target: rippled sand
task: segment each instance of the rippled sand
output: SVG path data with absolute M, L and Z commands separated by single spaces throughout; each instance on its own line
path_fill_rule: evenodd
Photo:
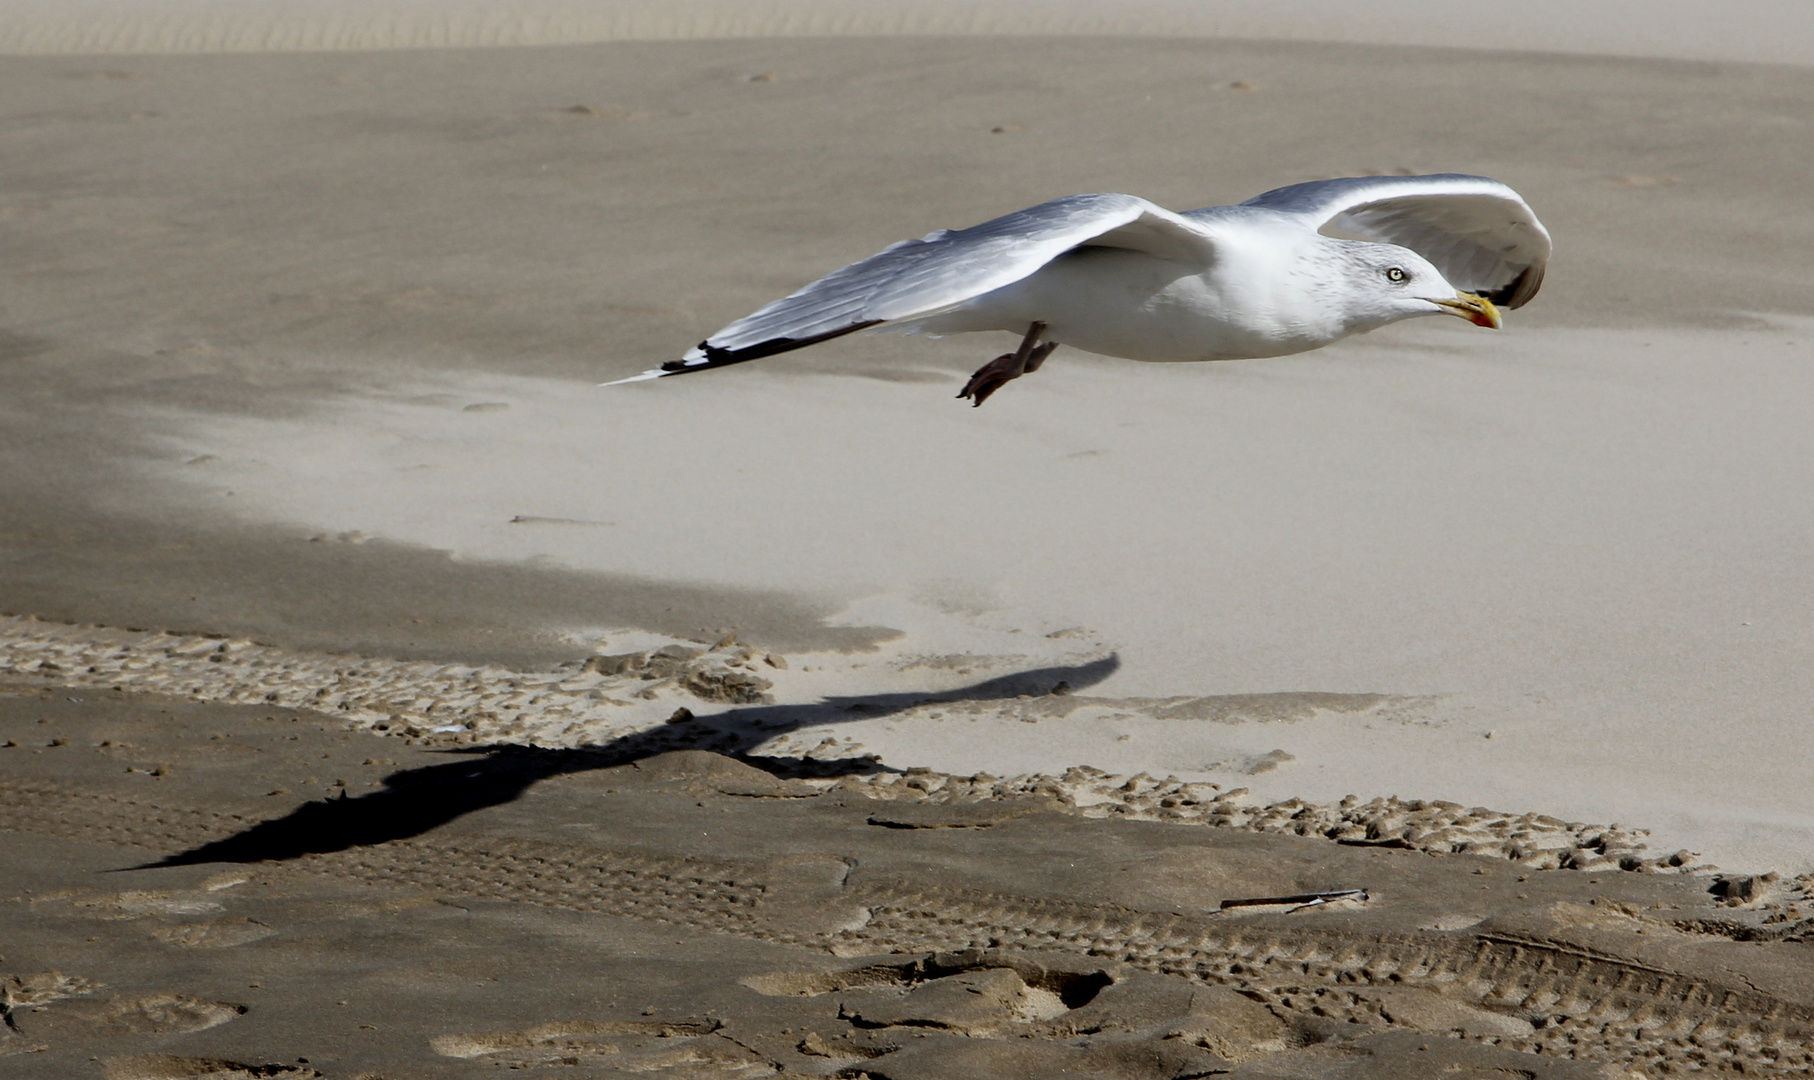
M 1131 1076 L 1609 1076 L 1806 1070 L 1809 801 L 1806 641 L 1814 310 L 1806 293 L 1814 52 L 1774 5 L 1603 7 L 1570 21 L 1392 4 L 1333 28 L 1316 5 L 877 5 L 657 6 L 8 5 L 0 38 L 0 640 L 0 829 L 6 830 L 0 1055 L 24 1076 L 469 1076 L 507 1067 L 609 1075 Z M 1126 190 L 1184 209 L 1322 175 L 1455 170 L 1498 175 L 1528 195 L 1559 240 L 1546 292 L 1499 333 L 1409 324 L 1297 359 L 1170 369 L 1064 353 L 979 411 L 949 399 L 994 342 L 862 336 L 711 376 L 603 391 L 770 298 L 887 243 L 1074 191 Z

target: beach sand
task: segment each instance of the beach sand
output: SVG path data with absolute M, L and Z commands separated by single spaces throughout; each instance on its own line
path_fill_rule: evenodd
M 0 698 L 0 801 L 9 831 L 2 1061 L 18 1078 L 477 1077 L 515 1069 L 556 1076 L 724 1078 L 783 1075 L 918 1078 L 1058 1077 L 1427 1078 L 1522 1076 L 1559 1080 L 1677 1074 L 1794 1075 L 1809 1068 L 1814 999 L 1805 939 L 1808 881 L 1727 878 L 1713 896 L 1704 876 L 1537 868 L 1527 859 L 1425 853 L 1402 827 L 1553 842 L 1561 821 L 1497 819 L 1450 805 L 1396 805 L 1345 844 L 1295 833 L 1289 807 L 1271 822 L 1225 820 L 1238 804 L 1203 785 L 1111 784 L 1089 771 L 1017 784 L 925 772 L 864 774 L 847 761 L 765 770 L 701 749 L 662 752 L 659 737 L 582 750 L 478 751 L 458 738 L 357 732 L 316 713 L 54 688 Z
M 831 24 L 804 3 L 746 24 L 542 23 L 536 46 L 398 4 L 386 39 L 299 5 L 257 7 L 316 36 L 220 36 L 250 5 L 112 7 L 107 41 L 70 38 L 47 13 L 13 4 L 0 48 L 0 370 L 0 828 L 8 829 L 5 1065 L 35 1076 L 464 1076 L 514 1066 L 577 1075 L 1167 1076 L 1660 1075 L 1675 1069 L 1797 1071 L 1814 1001 L 1804 935 L 1814 836 L 1809 757 L 1813 325 L 1809 34 L 1687 33 L 1683 6 L 1616 50 L 1589 24 L 1508 31 L 1501 52 L 1403 30 L 1404 4 L 1336 41 L 1228 37 L 1229 24 L 1097 26 L 1037 5 L 1015 35 L 902 4 Z M 1076 191 L 1125 190 L 1185 210 L 1320 176 L 1443 170 L 1491 174 L 1524 192 L 1558 239 L 1545 292 L 1501 331 L 1405 324 L 1299 358 L 1204 366 L 1137 365 L 1065 351 L 981 410 L 950 399 L 996 342 L 867 334 L 701 378 L 600 390 L 827 270 L 893 242 Z M 1223 900 L 1352 890 L 1368 898 L 1224 913 Z M 1304 23 L 1229 7 L 1237 32 L 1307 39 Z

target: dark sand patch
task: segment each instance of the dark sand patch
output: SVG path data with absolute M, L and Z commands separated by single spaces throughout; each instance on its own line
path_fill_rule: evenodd
M 885 1077 L 1034 1076 L 1070 1069 L 1101 1077 L 1295 1077 L 1612 1076 L 1607 1067 L 1789 1076 L 1807 1068 L 1814 1004 L 1807 945 L 1759 906 L 1722 900 L 1697 876 L 1528 871 L 1511 862 L 1144 821 L 1089 820 L 1047 805 L 996 816 L 985 828 L 878 828 L 875 799 L 837 783 L 775 799 L 721 793 L 755 768 L 697 751 L 554 775 L 501 802 L 407 838 L 303 852 L 243 850 L 225 862 L 157 864 L 185 850 L 245 835 L 298 803 L 274 788 L 358 797 L 426 767 L 433 776 L 450 766 L 445 751 L 345 729 L 308 714 L 142 699 L 78 701 L 49 689 L 0 698 L 0 786 L 6 844 L 7 1067 L 21 1078 L 85 1075 L 183 1076 L 184 1062 L 237 1062 L 244 1075 L 479 1076 L 504 1067 L 703 1077 L 809 1074 Z M 1363 904 L 1226 917 L 1223 900 L 1365 887 Z
M 836 599 L 804 597 L 779 591 L 670 582 L 556 566 L 454 559 L 444 551 L 377 539 L 357 543 L 310 537 L 304 529 L 222 522 L 174 521 L 92 510 L 68 493 L 44 495 L 0 489 L 0 610 L 76 622 L 107 620 L 116 625 L 209 631 L 306 649 L 452 662 L 540 666 L 586 657 L 590 644 L 563 636 L 567 630 L 636 628 L 680 637 L 712 639 L 733 631 L 782 651 L 861 650 L 898 635 L 891 628 L 827 626 L 824 620 L 840 608 Z

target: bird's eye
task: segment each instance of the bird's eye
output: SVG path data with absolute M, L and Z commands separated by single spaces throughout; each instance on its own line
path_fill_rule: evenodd
M 1397 283 L 1402 283 L 1408 279 L 1408 274 L 1404 269 L 1397 267 L 1392 267 L 1386 270 L 1385 275 L 1390 282 Z

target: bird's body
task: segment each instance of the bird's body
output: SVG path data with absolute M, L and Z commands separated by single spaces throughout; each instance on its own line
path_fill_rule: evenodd
M 1485 177 L 1445 176 L 1332 179 L 1279 189 L 1242 204 L 1176 214 L 1127 194 L 1082 195 L 1058 199 L 963 230 L 937 232 L 845 267 L 719 331 L 678 360 L 624 382 L 733 365 L 885 323 L 940 335 L 1001 329 L 1024 336 L 1021 348 L 980 369 L 961 395 L 980 402 L 1006 381 L 1035 369 L 1058 343 L 1134 361 L 1179 362 L 1259 358 L 1303 352 L 1413 316 L 1448 313 L 1497 328 L 1495 301 L 1516 308 L 1536 293 L 1550 249 L 1549 235 L 1518 194 Z
M 919 322 L 918 328 L 938 335 L 996 329 L 1021 333 L 1033 321 L 1047 324 L 1046 339 L 1103 355 L 1148 362 L 1185 362 L 1268 357 L 1310 350 L 1343 335 L 1346 328 L 1340 310 L 1320 302 L 1316 280 L 1303 280 L 1296 243 L 1266 243 L 1273 238 L 1261 232 L 1242 252 L 1228 252 L 1205 269 L 1125 248 L 1079 247 L 1056 258 L 1025 278 Z M 1227 312 L 1242 312 L 1244 319 L 1224 318 Z

